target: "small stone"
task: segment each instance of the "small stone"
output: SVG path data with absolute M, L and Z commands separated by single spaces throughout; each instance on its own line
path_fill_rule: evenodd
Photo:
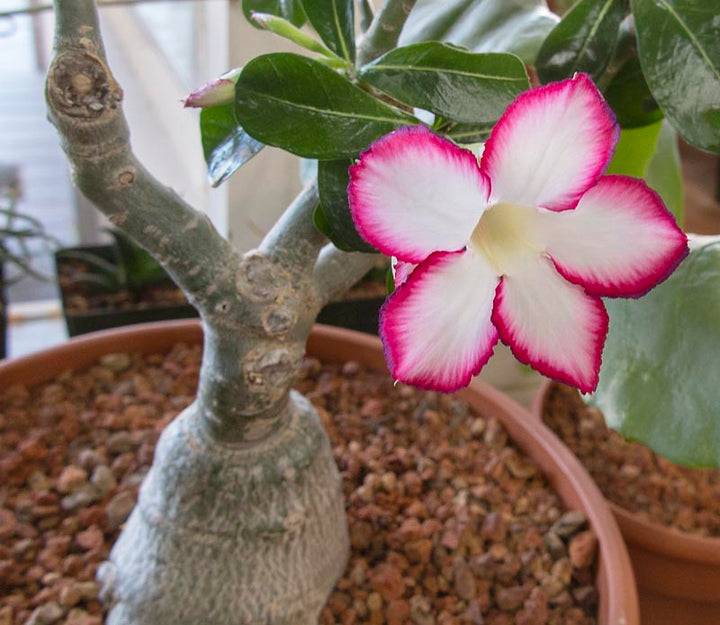
M 13 512 L 3 507 L 0 510 L 0 540 L 5 540 L 13 536 L 18 525 L 17 520 Z
M 127 519 L 135 505 L 135 498 L 130 491 L 124 491 L 119 493 L 109 502 L 105 508 L 105 514 L 107 518 L 107 523 L 110 530 L 118 529 Z
M 110 468 L 105 465 L 98 465 L 93 471 L 91 479 L 91 483 L 98 489 L 100 495 L 104 497 L 117 486 L 117 482 Z
M 55 602 L 49 602 L 40 606 L 34 610 L 25 625 L 51 625 L 61 619 L 63 615 L 63 609 Z
M 399 599 L 391 601 L 385 611 L 387 621 L 387 625 L 404 625 L 410 614 L 410 607 L 407 601 Z
M 504 521 L 501 515 L 495 512 L 489 512 L 486 516 L 483 522 L 481 530 L 481 535 L 485 538 L 495 542 L 501 542 L 505 537 L 506 530 Z
M 372 572 L 370 581 L 372 589 L 380 594 L 385 601 L 390 601 L 401 598 L 405 591 L 405 584 L 400 570 L 396 567 L 389 564 L 384 563 L 375 567 Z
M 72 493 L 74 492 L 87 483 L 88 476 L 87 472 L 79 467 L 72 465 L 70 465 L 63 470 L 57 480 L 56 487 L 59 493 L 66 494 Z
M 136 446 L 135 442 L 131 434 L 126 431 L 118 431 L 110 436 L 107 442 L 107 448 L 109 453 L 116 455 L 128 452 Z
M 508 612 L 517 610 L 523 603 L 530 591 L 524 586 L 513 586 L 511 587 L 500 587 L 495 589 L 495 599 L 497 604 L 500 609 Z
M 31 490 L 37 492 L 50 490 L 52 487 L 52 480 L 42 472 L 36 470 L 28 477 L 27 483 Z
M 371 612 L 377 612 L 381 610 L 383 602 L 381 595 L 377 591 L 369 594 L 366 601 L 368 608 Z
M 426 564 L 429 562 L 432 553 L 433 545 L 431 540 L 426 538 L 425 538 L 409 542 L 404 545 L 404 552 L 410 562 L 416 564 Z
M 559 536 L 552 531 L 548 531 L 544 536 L 544 539 L 550 554 L 554 559 L 559 559 L 567 556 L 565 544 Z
M 75 589 L 73 585 L 62 587 L 59 593 L 58 600 L 59 603 L 63 608 L 68 609 L 72 608 L 79 603 L 82 597 L 79 592 Z
M 459 597 L 465 601 L 469 601 L 475 597 L 477 592 L 476 581 L 471 569 L 463 560 L 457 560 L 454 566 L 454 582 L 455 590 Z
M 105 367 L 116 373 L 122 372 L 131 366 L 132 362 L 130 356 L 126 353 L 114 353 L 105 355 L 100 358 L 100 363 Z
M 595 558 L 598 541 L 595 533 L 591 530 L 587 530 L 578 534 L 571 539 L 569 546 L 569 555 L 572 565 L 576 568 L 582 568 L 591 566 Z
M 99 494 L 96 488 L 91 484 L 85 484 L 76 491 L 69 495 L 68 495 L 61 500 L 61 506 L 64 510 L 71 511 L 86 507 L 98 500 Z
M 550 530 L 560 537 L 566 539 L 578 532 L 587 522 L 587 518 L 584 513 L 576 510 L 565 512 L 552 526 Z
M 104 543 L 104 539 L 103 532 L 96 526 L 92 526 L 86 530 L 77 534 L 75 538 L 76 543 L 82 550 L 89 551 L 102 547 Z

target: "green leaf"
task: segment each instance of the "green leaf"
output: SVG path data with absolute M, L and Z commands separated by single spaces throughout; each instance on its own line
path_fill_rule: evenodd
M 682 224 L 683 206 L 683 187 L 679 153 L 677 146 L 677 137 L 675 132 L 665 119 L 652 124 L 637 128 L 623 129 L 613 158 L 607 169 L 606 174 L 621 174 L 644 179 L 650 187 L 659 193 L 668 209 L 676 216 L 678 223 Z
M 212 186 L 216 187 L 224 181 L 240 167 L 252 158 L 263 148 L 264 144 L 256 140 L 245 132 L 238 122 L 235 116 L 235 103 L 225 105 L 209 107 L 202 110 L 200 116 L 200 126 L 203 151 L 208 168 L 208 177 Z
M 649 186 L 659 193 L 667 207 L 676 217 L 679 224 L 683 225 L 684 189 L 680 157 L 676 133 L 668 121 L 663 120 L 655 151 L 646 169 L 644 177 Z
M 720 386 L 717 382 L 718 357 L 720 347 L 720 237 L 698 237 L 691 245 L 691 254 L 669 279 L 639 300 L 610 300 L 606 302 L 611 319 L 610 330 L 605 347 L 598 391 L 588 400 L 603 411 L 608 425 L 630 439 L 641 442 L 674 462 L 694 466 L 720 466 Z
M 340 57 L 346 60 L 348 64 L 352 64 L 355 58 L 354 5 L 353 0 L 302 0 L 303 7 L 310 22 L 325 44 Z
M 437 42 L 428 42 L 398 48 L 389 52 L 361 69 L 359 77 L 403 103 L 425 109 L 445 118 L 461 122 L 495 122 L 513 100 L 530 86 L 523 64 L 515 55 L 500 53 L 476 54 Z
M 607 174 L 622 174 L 642 178 L 653 155 L 661 127 L 661 121 L 656 123 L 638 128 L 622 130 L 613 158 L 606 171 Z
M 288 53 L 276 53 L 257 57 L 245 66 L 237 84 L 236 116 L 243 128 L 258 141 L 280 147 L 300 156 L 322 159 L 335 159 L 355 156 L 379 137 L 401 126 L 417 123 L 415 119 L 383 104 L 331 69 L 311 59 Z
M 353 161 L 348 159 L 329 161 L 318 161 L 318 188 L 324 221 L 318 222 L 320 216 L 316 215 L 316 226 L 340 249 L 346 251 L 377 252 L 374 248 L 364 241 L 357 232 L 349 208 L 347 190 L 349 183 L 349 169 Z
M 418 0 L 413 9 L 402 31 L 399 44 L 403 46 L 424 41 L 443 41 L 465 47 L 475 52 L 508 52 L 518 55 L 525 64 L 533 64 L 543 40 L 559 20 L 558 16 L 549 11 L 544 0 Z
M 302 26 L 307 20 L 301 1 L 302 0 L 242 0 L 242 6 L 243 12 L 247 20 L 256 28 L 261 28 L 252 18 L 252 13 L 254 12 L 271 14 L 285 19 L 298 27 Z
M 618 123 L 624 128 L 632 128 L 651 124 L 663 118 L 663 114 L 652 95 L 643 75 L 639 60 L 635 55 L 623 64 L 604 92 L 604 96 L 616 115 Z
M 619 27 L 625 15 L 624 0 L 579 0 L 546 38 L 538 54 L 536 63 L 538 74 L 542 82 L 546 83 L 572 77 L 575 72 L 586 72 L 596 81 L 604 73 L 612 58 L 618 41 Z
M 639 57 L 648 85 L 666 117 L 687 141 L 700 148 L 720 153 L 720 37 L 718 33 L 718 3 L 705 0 L 633 0 L 632 4 L 637 32 Z

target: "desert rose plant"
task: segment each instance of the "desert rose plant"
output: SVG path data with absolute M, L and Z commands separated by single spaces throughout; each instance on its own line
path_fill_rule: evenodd
M 581 0 L 561 21 L 538 1 L 462 0 L 386 0 L 376 13 L 366 0 L 354 4 L 349 0 L 244 1 L 243 8 L 253 23 L 295 42 L 314 56 L 286 53 L 261 56 L 189 95 L 187 105 L 202 106 L 201 129 L 211 180 L 218 184 L 266 145 L 276 145 L 307 159 L 308 183 L 256 250 L 241 254 L 217 233 L 210 221 L 153 178 L 134 157 L 121 107 L 122 92 L 108 68 L 92 0 L 56 0 L 56 54 L 47 78 L 49 116 L 59 131 L 79 188 L 119 227 L 134 237 L 164 265 L 201 313 L 205 342 L 197 399 L 163 433 L 136 507 L 100 575 L 112 625 L 313 624 L 347 558 L 348 539 L 339 479 L 326 434 L 308 400 L 291 390 L 315 316 L 323 304 L 358 280 L 374 264 L 376 250 L 396 259 L 395 290 L 384 307 L 380 328 L 391 373 L 399 381 L 448 392 L 466 385 L 488 359 L 498 338 L 510 344 L 518 358 L 548 375 L 590 391 L 596 388 L 609 316 L 600 297 L 638 297 L 666 278 L 687 253 L 686 239 L 662 200 L 677 212 L 673 129 L 662 122 L 663 112 L 688 139 L 707 149 L 718 149 L 716 46 L 696 12 L 689 27 L 675 28 L 685 11 L 648 0 L 634 2 Z M 677 95 L 668 85 L 691 70 L 710 77 L 699 93 Z M 682 67 L 663 68 L 663 46 L 691 50 Z M 530 91 L 529 67 L 546 83 Z M 641 141 L 631 136 L 617 138 L 636 126 L 646 129 Z M 660 38 L 648 34 L 667 21 Z

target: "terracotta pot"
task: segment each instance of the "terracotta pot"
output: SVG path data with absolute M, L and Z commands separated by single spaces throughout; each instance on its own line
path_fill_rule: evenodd
M 599 539 L 599 564 L 597 579 L 600 598 L 599 625 L 639 625 L 638 606 L 633 573 L 625 546 L 616 523 L 599 491 L 573 454 L 544 426 L 513 401 L 481 381 L 477 380 L 458 395 L 476 409 L 501 421 L 514 441 L 541 467 L 566 505 L 584 511 Z M 203 339 L 200 324 L 196 319 L 137 325 L 95 333 L 72 339 L 63 345 L 15 360 L 0 364 L 0 388 L 15 383 L 36 384 L 46 380 L 69 368 L 80 369 L 88 366 L 102 355 L 117 351 L 151 352 L 168 348 L 178 342 L 199 342 Z M 323 360 L 332 361 L 357 360 L 376 370 L 387 370 L 379 339 L 362 333 L 316 325 L 308 342 L 308 353 Z
M 650 625 L 715 625 L 720 623 L 720 538 L 707 538 L 677 531 L 660 524 L 646 520 L 608 500 L 610 507 L 617 521 L 629 552 L 638 586 L 642 624 Z M 547 380 L 539 390 L 533 405 L 533 415 L 535 422 L 541 422 L 545 401 L 553 383 Z

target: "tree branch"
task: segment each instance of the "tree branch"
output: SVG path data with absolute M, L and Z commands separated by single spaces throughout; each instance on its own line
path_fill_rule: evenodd
M 326 241 L 326 237 L 314 227 L 313 214 L 319 202 L 317 183 L 316 178 L 304 188 L 265 237 L 260 245 L 260 250 L 290 269 L 308 273 L 314 265 L 320 250 Z
M 83 193 L 116 225 L 132 236 L 160 261 L 201 312 L 210 312 L 219 298 L 237 297 L 233 273 L 240 259 L 228 243 L 219 235 L 206 216 L 192 208 L 172 191 L 153 178 L 132 153 L 127 124 L 121 109 L 122 91 L 107 65 L 98 23 L 96 6 L 92 0 L 56 0 L 55 56 L 48 72 L 46 91 L 49 118 L 58 130 L 65 151 L 72 165 L 74 181 Z
M 322 304 L 326 303 L 342 294 L 374 267 L 378 259 L 379 255 L 355 252 L 349 253 L 341 251 L 331 244 L 326 244 L 321 251 L 313 273 L 314 282 Z
M 374 60 L 396 46 L 404 24 L 410 12 L 415 4 L 416 0 L 385 0 L 384 5 L 376 15 L 360 45 L 357 56 L 358 65 L 362 66 Z

